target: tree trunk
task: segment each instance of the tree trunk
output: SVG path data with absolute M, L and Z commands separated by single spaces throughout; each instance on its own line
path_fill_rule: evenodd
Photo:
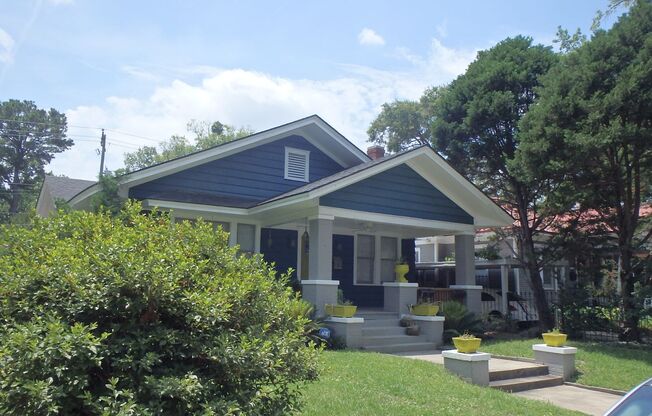
M 543 330 L 549 330 L 555 327 L 555 320 L 550 308 L 539 272 L 539 268 L 536 263 L 534 251 L 533 247 L 534 245 L 532 241 L 528 243 L 524 242 L 527 247 L 525 251 L 526 257 L 525 261 L 526 269 L 530 279 L 530 284 L 532 288 L 536 307 L 538 312 L 539 322 Z
M 20 206 L 21 187 L 19 183 L 20 168 L 17 163 L 14 167 L 13 178 L 13 182 L 10 186 L 11 195 L 10 193 L 9 212 L 10 214 L 14 214 L 18 213 Z
M 636 300 L 633 295 L 635 279 L 632 275 L 633 271 L 631 263 L 631 253 L 628 246 L 621 249 L 621 283 L 622 291 L 623 327 L 619 338 L 623 341 L 640 341 L 639 320 L 639 313 L 638 308 L 640 306 L 635 304 Z

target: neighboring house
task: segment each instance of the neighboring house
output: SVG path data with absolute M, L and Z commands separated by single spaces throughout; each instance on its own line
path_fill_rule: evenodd
M 362 308 L 379 308 L 397 314 L 405 310 L 404 301 L 416 298 L 416 283 L 400 284 L 395 282 L 394 265 L 402 258 L 407 259 L 414 273 L 415 238 L 436 235 L 452 235 L 457 247 L 458 289 L 468 293 L 467 302 L 473 310 L 479 308 L 479 288 L 475 284 L 474 259 L 474 236 L 476 229 L 509 225 L 514 220 L 456 171 L 430 147 L 424 146 L 385 157 L 381 147 L 372 147 L 366 155 L 318 116 L 311 116 L 231 142 L 127 174 L 119 178 L 119 195 L 142 201 L 144 209 L 170 210 L 175 220 L 202 218 L 220 225 L 230 233 L 230 244 L 239 244 L 241 251 L 261 253 L 281 271 L 293 268 L 301 284 L 304 298 L 316 305 L 317 314 L 324 313 L 324 304 L 336 302 L 338 286 L 346 297 Z M 55 198 L 65 199 L 73 209 L 87 209 L 92 196 L 101 189 L 97 184 L 91 184 L 74 195 L 57 193 L 60 187 L 50 186 L 51 181 L 64 179 L 48 177 L 37 206 L 39 214 L 47 215 Z

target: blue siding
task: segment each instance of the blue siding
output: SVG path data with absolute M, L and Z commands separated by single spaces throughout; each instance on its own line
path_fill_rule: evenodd
M 261 146 L 154 180 L 130 189 L 129 196 L 136 199 L 155 198 L 178 200 L 184 200 L 189 195 L 198 195 L 217 196 L 233 200 L 244 201 L 245 206 L 249 200 L 253 204 L 289 191 L 305 184 L 305 182 L 284 180 L 285 146 L 310 151 L 310 167 L 309 178 L 311 182 L 336 173 L 345 169 L 302 137 L 294 135 Z
M 324 196 L 320 198 L 320 205 L 363 211 L 417 218 L 469 224 L 473 224 L 473 218 L 408 166 L 401 165 L 354 184 Z
M 260 239 L 260 250 L 266 262 L 273 263 L 278 275 L 286 273 L 289 268 L 293 269 L 291 277 L 296 280 L 297 262 L 298 232 L 293 230 L 262 228 Z

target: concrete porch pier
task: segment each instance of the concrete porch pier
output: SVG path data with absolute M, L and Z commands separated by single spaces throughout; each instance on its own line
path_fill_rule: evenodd
M 479 315 L 482 311 L 481 296 L 482 286 L 476 285 L 475 272 L 475 253 L 474 234 L 459 234 L 455 236 L 455 268 L 456 284 L 450 286 L 450 288 L 460 290 L 465 292 L 464 303 L 468 310 Z

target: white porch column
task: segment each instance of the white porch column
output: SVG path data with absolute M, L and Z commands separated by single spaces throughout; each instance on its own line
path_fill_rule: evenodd
M 455 236 L 455 260 L 456 284 L 449 287 L 465 291 L 465 305 L 469 311 L 480 314 L 482 310 L 481 299 L 481 292 L 482 286 L 476 285 L 475 280 L 475 253 L 474 234 L 459 234 Z
M 321 217 L 309 220 L 309 280 L 332 280 L 332 242 L 333 218 L 324 218 Z
M 309 267 L 307 280 L 302 280 L 302 295 L 305 300 L 313 304 L 315 307 L 316 316 L 320 317 L 325 315 L 325 304 L 337 304 L 337 291 L 339 282 L 332 279 L 332 234 L 334 217 L 320 216 L 316 218 L 309 219 L 308 224 L 309 242 L 308 249 Z
M 508 265 L 501 265 L 501 311 L 505 316 L 509 316 L 507 295 L 508 289 Z

